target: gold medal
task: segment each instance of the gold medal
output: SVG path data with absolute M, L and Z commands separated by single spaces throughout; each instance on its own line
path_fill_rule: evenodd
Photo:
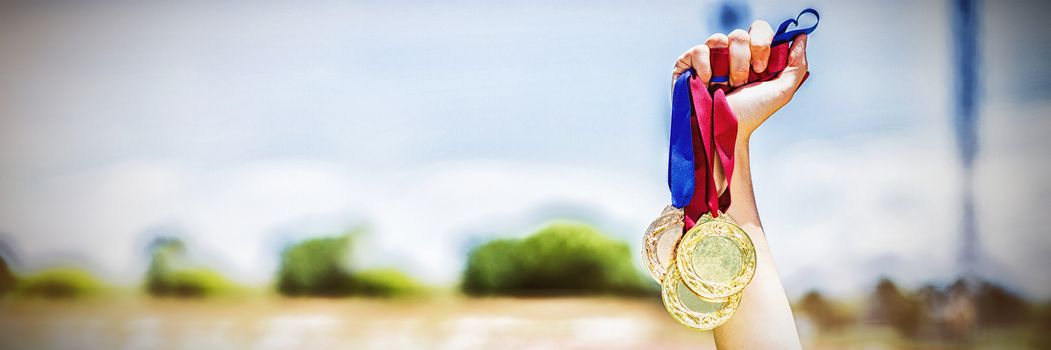
M 650 274 L 657 282 L 661 282 L 668 268 L 671 264 L 675 249 L 682 235 L 683 225 L 683 210 L 670 205 L 667 205 L 659 217 L 653 221 L 647 229 L 643 239 L 643 259 Z
M 662 283 L 662 299 L 666 309 L 672 317 L 685 326 L 700 330 L 711 330 L 723 324 L 731 318 L 736 311 L 740 302 L 741 294 L 734 294 L 725 299 L 717 300 L 710 300 L 699 297 L 684 283 L 676 266 L 672 264 L 667 272 Z
M 675 256 L 676 267 L 683 283 L 699 297 L 709 300 L 724 300 L 738 294 L 744 289 L 754 276 L 756 264 L 756 252 L 750 237 L 725 214 L 713 219 L 709 214 L 704 214 L 697 224 L 682 237 L 676 249 Z
M 685 281 L 680 271 L 679 259 L 699 260 L 699 263 L 691 263 L 690 266 L 705 266 L 707 277 L 726 275 L 733 270 L 733 264 L 728 268 L 717 270 L 710 268 L 711 263 L 696 258 L 696 254 L 711 254 L 715 256 L 733 255 L 727 253 L 725 247 L 720 247 L 720 241 L 707 242 L 704 237 L 713 238 L 725 236 L 709 234 L 701 238 L 706 243 L 685 253 L 682 247 L 684 242 L 683 232 L 683 210 L 669 205 L 662 211 L 661 215 L 650 224 L 644 236 L 643 253 L 647 268 L 654 279 L 661 283 L 662 299 L 666 309 L 672 317 L 685 326 L 700 330 L 710 330 L 721 325 L 731 318 L 736 311 L 741 297 L 741 293 L 731 294 L 724 297 L 707 297 L 695 292 Z M 686 235 L 697 235 L 699 227 L 715 221 L 732 223 L 723 216 L 717 219 L 705 214 Z M 709 232 L 722 226 L 705 226 Z M 749 239 L 745 234 L 744 239 Z

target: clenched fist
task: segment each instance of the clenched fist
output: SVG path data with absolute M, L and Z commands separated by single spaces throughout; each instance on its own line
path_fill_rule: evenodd
M 738 29 L 727 35 L 717 33 L 710 36 L 704 44 L 695 46 L 684 53 L 676 60 L 672 82 L 685 71 L 693 69 L 705 85 L 716 84 L 729 84 L 731 90 L 727 96 L 727 101 L 738 119 L 738 138 L 747 140 L 762 123 L 793 98 L 795 92 L 807 73 L 806 47 L 807 35 L 799 35 L 792 42 L 786 67 L 776 79 L 761 82 L 747 83 L 750 70 L 760 73 L 767 69 L 774 32 L 770 25 L 764 21 L 755 21 L 747 31 Z M 724 83 L 711 83 L 712 73 L 710 53 L 712 49 L 729 49 L 729 81 Z

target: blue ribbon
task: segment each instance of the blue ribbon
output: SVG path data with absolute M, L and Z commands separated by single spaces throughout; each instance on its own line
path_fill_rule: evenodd
M 677 208 L 684 208 L 692 198 L 695 186 L 694 173 L 694 156 L 692 140 L 692 130 L 691 122 L 692 108 L 689 81 L 693 71 L 687 70 L 678 77 L 674 84 L 672 100 L 668 173 L 668 183 L 672 198 L 672 205 Z
M 811 8 L 807 8 L 800 12 L 800 13 L 796 18 L 787 20 L 782 22 L 775 34 L 772 44 L 772 46 L 792 41 L 797 36 L 803 34 L 810 34 L 817 28 L 820 17 L 817 11 Z M 813 26 L 805 28 L 796 29 L 789 31 L 788 27 L 792 25 L 798 25 L 798 19 L 807 14 L 812 14 L 815 18 L 815 22 Z
M 692 116 L 692 104 L 689 83 L 690 77 L 695 73 L 690 69 L 678 76 L 673 88 L 668 169 L 668 184 L 672 197 L 672 205 L 677 208 L 684 208 L 691 200 L 695 190 L 694 165 L 695 161 L 693 149 L 691 120 Z M 772 45 L 777 45 L 791 41 L 798 35 L 811 33 L 815 30 L 820 19 L 818 12 L 810 7 L 801 11 L 796 18 L 783 21 L 775 34 Z M 788 30 L 789 26 L 798 25 L 798 20 L 807 13 L 814 16 L 816 20 L 812 27 Z M 728 77 L 712 77 L 711 82 L 716 83 L 728 81 Z

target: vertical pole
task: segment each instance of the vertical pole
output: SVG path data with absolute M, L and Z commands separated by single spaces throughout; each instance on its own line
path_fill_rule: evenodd
M 963 168 L 963 179 L 962 194 L 963 204 L 961 228 L 962 232 L 961 249 L 959 258 L 964 277 L 973 280 L 979 261 L 979 241 L 976 223 L 973 188 L 973 165 L 977 150 L 978 88 L 979 84 L 977 71 L 980 63 L 978 43 L 979 29 L 978 0 L 951 0 L 952 28 L 951 35 L 954 41 L 954 67 L 953 71 L 955 80 L 954 91 L 953 125 Z

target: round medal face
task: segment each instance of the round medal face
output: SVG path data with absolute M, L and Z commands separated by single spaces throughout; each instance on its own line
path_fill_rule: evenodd
M 719 300 L 711 300 L 702 298 L 695 294 L 683 281 L 676 266 L 671 266 L 662 282 L 662 298 L 665 306 L 670 315 L 680 323 L 691 328 L 702 330 L 711 330 L 721 325 L 731 318 L 736 311 L 742 294 L 734 294 L 725 299 Z
M 724 215 L 713 219 L 706 213 L 708 220 L 702 219 L 681 239 L 676 252 L 676 263 L 684 283 L 699 296 L 706 299 L 721 300 L 741 292 L 755 274 L 756 255 L 754 246 L 748 235 Z
M 675 249 L 682 235 L 683 225 L 683 210 L 669 205 L 663 211 L 660 216 L 651 223 L 644 234 L 643 251 L 643 259 L 650 274 L 658 283 L 662 280 L 668 268 L 672 263 L 672 258 L 675 253 Z

